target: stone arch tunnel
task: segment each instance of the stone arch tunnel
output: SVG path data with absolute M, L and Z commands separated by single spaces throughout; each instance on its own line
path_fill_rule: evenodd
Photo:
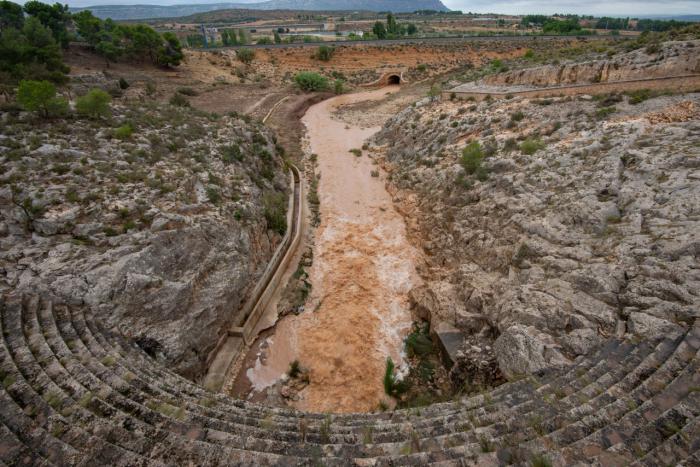
M 406 79 L 404 75 L 407 69 L 401 68 L 392 68 L 388 69 L 378 69 L 379 76 L 376 80 L 369 83 L 363 84 L 363 86 L 374 87 L 372 86 L 377 86 L 398 85 L 406 83 Z

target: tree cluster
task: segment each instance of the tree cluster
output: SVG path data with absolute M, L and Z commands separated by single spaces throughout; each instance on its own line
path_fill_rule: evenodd
M 67 6 L 57 3 L 50 5 L 34 0 L 27 2 L 24 7 L 6 0 L 0 0 L 0 82 L 15 84 L 24 79 L 46 80 L 59 84 L 65 81 L 69 68 L 63 63 L 62 50 L 68 47 L 69 42 L 75 39 L 72 29 L 99 54 L 110 62 L 123 58 L 136 61 L 148 60 L 155 64 L 163 66 L 176 66 L 181 62 L 183 55 L 179 39 L 172 33 L 159 34 L 147 25 L 121 25 L 109 19 L 103 21 L 85 10 L 71 16 Z
M 140 24 L 132 25 L 118 24 L 110 19 L 102 20 L 96 17 L 89 10 L 83 10 L 73 16 L 78 34 L 84 40 L 100 55 L 110 62 L 125 58 L 132 61 L 149 61 L 154 64 L 162 66 L 177 66 L 183 58 L 181 45 L 175 34 L 168 32 L 160 34 L 148 26 Z
M 224 46 L 228 46 L 245 45 L 249 43 L 249 39 L 244 30 L 242 29 L 237 31 L 234 29 L 225 29 L 221 31 L 222 43 Z
M 638 31 L 645 31 L 662 32 L 693 25 L 698 23 L 690 22 L 685 22 L 673 20 L 642 19 L 637 21 L 635 29 Z
M 68 100 L 58 94 L 55 85 L 49 81 L 23 80 L 19 83 L 17 95 L 17 102 L 25 109 L 36 113 L 45 118 L 67 116 L 70 112 Z M 86 94 L 76 99 L 76 111 L 79 115 L 94 119 L 110 116 L 110 95 L 101 89 L 92 89 Z
M 23 6 L 4 0 L 0 4 L 0 81 L 14 83 L 29 77 L 42 80 L 48 80 L 58 83 L 65 82 L 65 75 L 70 70 L 63 64 L 61 48 L 68 45 L 69 36 L 67 30 L 70 18 L 67 8 L 58 4 L 51 6 L 35 1 L 28 2 Z
M 328 79 L 320 74 L 313 72 L 301 72 L 294 76 L 295 83 L 303 90 L 307 92 L 323 91 L 328 89 L 329 87 Z
M 543 24 L 551 19 L 548 15 L 526 15 L 521 18 L 521 23 L 524 27 L 528 27 L 534 25 L 542 26 Z
M 376 22 L 373 27 L 372 32 L 374 36 L 381 40 L 386 39 L 392 39 L 407 35 L 414 35 L 417 31 L 417 27 L 412 23 L 404 24 L 406 23 L 397 23 L 396 19 L 392 13 L 388 13 L 386 23 L 379 21 Z
M 545 34 L 579 34 L 582 32 L 582 28 L 577 19 L 571 18 L 572 19 L 561 20 L 557 20 L 551 19 L 547 21 L 542 25 L 542 29 Z
M 629 25 L 629 18 L 620 18 L 604 17 L 600 17 L 596 22 L 595 27 L 596 29 L 615 30 L 624 30 L 628 29 Z
M 575 15 L 557 15 L 558 18 L 565 18 L 563 19 L 556 19 L 553 17 L 546 15 L 524 15 L 521 20 L 522 27 L 541 26 L 544 34 L 559 34 L 563 35 L 572 34 L 586 34 L 579 22 L 579 16 Z

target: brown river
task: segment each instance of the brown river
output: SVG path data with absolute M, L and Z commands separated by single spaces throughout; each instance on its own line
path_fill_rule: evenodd
M 387 357 L 391 357 L 398 367 L 403 363 L 403 340 L 410 329 L 411 321 L 406 295 L 420 280 L 415 269 L 417 253 L 408 241 L 404 219 L 395 211 L 384 181 L 385 176 L 364 150 L 360 158 L 348 151 L 362 147 L 365 140 L 378 131 L 380 127 L 362 128 L 331 118 L 339 106 L 383 98 L 392 88 L 382 89 L 339 96 L 311 106 L 303 118 L 307 131 L 308 152 L 318 154 L 319 189 L 321 222 L 315 234 L 314 263 L 309 272 L 312 289 L 303 313 L 286 317 L 279 321 L 273 334 L 267 338 L 266 356 L 246 372 L 256 391 L 276 383 L 288 371 L 291 360 L 297 359 L 309 372 L 310 382 L 293 404 L 299 409 L 316 412 L 355 412 L 372 411 L 384 400 L 383 379 Z M 371 171 L 379 171 L 380 177 L 371 177 Z

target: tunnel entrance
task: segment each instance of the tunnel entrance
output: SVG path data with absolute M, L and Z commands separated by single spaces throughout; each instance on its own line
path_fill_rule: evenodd
M 401 80 L 400 76 L 396 75 L 390 75 L 387 80 L 387 84 L 392 85 L 396 85 L 400 84 Z

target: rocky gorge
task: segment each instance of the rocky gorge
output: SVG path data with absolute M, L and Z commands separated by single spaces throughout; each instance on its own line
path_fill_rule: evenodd
M 481 102 L 424 100 L 394 116 L 374 140 L 390 173 L 395 200 L 414 221 L 413 230 L 429 259 L 426 285 L 411 292 L 415 309 L 435 327 L 445 321 L 483 344 L 466 344 L 464 350 L 471 360 L 495 358 L 485 371 L 500 370 L 508 379 L 570 364 L 578 356 L 588 354 L 612 336 L 640 339 L 683 334 L 698 316 L 700 281 L 698 268 L 700 176 L 699 172 L 700 100 L 697 93 L 670 95 L 639 93 L 533 99 L 516 98 Z M 620 76 L 634 76 L 634 70 L 665 69 L 680 74 L 697 63 L 696 42 L 666 43 L 655 54 L 640 50 L 614 57 Z M 490 83 L 540 84 L 536 76 L 552 76 L 549 70 L 535 69 L 492 75 Z

